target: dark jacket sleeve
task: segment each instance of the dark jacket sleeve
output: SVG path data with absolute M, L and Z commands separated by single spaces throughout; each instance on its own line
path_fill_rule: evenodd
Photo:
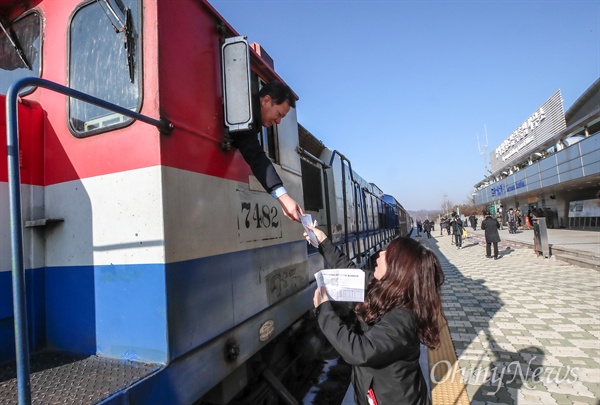
M 355 332 L 343 322 L 335 312 L 330 301 L 326 301 L 318 307 L 317 318 L 320 327 L 326 337 L 339 354 L 348 364 L 376 368 L 385 367 L 403 358 L 408 358 L 418 350 L 419 343 L 416 333 L 416 324 L 413 317 L 407 311 L 399 309 L 393 310 L 387 313 L 368 330 L 361 334 Z
M 271 192 L 275 188 L 284 184 L 276 171 L 271 161 L 264 151 L 258 140 L 257 131 L 242 131 L 238 133 L 232 134 L 233 144 L 239 150 L 243 157 L 250 167 L 253 174 L 267 192 Z
M 328 237 L 319 244 L 319 251 L 323 256 L 331 268 L 355 268 L 355 264 L 340 250 L 333 244 Z

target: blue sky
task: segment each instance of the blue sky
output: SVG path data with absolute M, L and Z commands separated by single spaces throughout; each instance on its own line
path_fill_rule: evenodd
M 465 202 L 484 175 L 484 157 L 480 152 L 487 141 L 486 156 L 560 88 L 565 112 L 600 75 L 600 0 L 475 1 L 281 0 L 209 0 L 212 5 L 240 34 L 248 36 L 249 42 L 258 42 L 274 58 L 276 71 L 300 97 L 297 107 L 298 121 L 326 145 L 343 153 L 360 176 L 394 196 L 409 210 L 440 209 L 445 193 L 454 204 Z

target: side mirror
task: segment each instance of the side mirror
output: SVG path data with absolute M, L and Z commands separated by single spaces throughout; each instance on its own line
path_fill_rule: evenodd
M 225 124 L 231 132 L 246 130 L 252 128 L 253 119 L 252 108 L 250 61 L 249 47 L 246 37 L 240 36 L 226 39 L 221 49 L 222 55 L 222 77 L 224 101 L 224 112 Z

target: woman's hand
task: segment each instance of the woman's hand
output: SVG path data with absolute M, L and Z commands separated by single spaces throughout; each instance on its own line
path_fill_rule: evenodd
M 329 301 L 325 287 L 322 287 L 320 290 L 317 288 L 314 295 L 313 302 L 315 308 L 317 308 L 320 304 L 324 302 Z
M 328 237 L 327 236 L 327 235 L 323 232 L 315 227 L 316 225 L 316 219 L 315 221 L 315 226 L 311 225 L 307 225 L 307 228 L 313 232 L 319 244 Z M 307 233 L 305 231 L 303 234 L 307 241 L 310 243 L 310 239 Z

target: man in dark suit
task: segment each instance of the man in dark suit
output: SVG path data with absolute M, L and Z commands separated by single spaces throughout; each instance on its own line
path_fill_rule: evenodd
M 451 224 L 452 231 L 455 238 L 455 244 L 457 247 L 457 249 L 461 249 L 462 245 L 462 243 L 463 223 L 458 215 L 457 214 Z
M 511 206 L 506 216 L 506 222 L 508 223 L 509 227 L 509 233 L 514 234 L 516 233 L 517 229 L 517 224 L 516 226 L 517 221 L 517 217 Z
M 500 224 L 497 219 L 493 218 L 489 212 L 484 212 L 485 218 L 481 224 L 481 229 L 485 230 L 486 250 L 486 257 L 491 259 L 491 245 L 493 245 L 494 253 L 494 259 L 496 260 L 499 258 L 498 253 L 498 243 L 500 242 L 500 238 L 498 230 L 500 228 Z
M 254 122 L 262 125 L 256 125 L 251 129 L 232 134 L 232 143 L 240 152 L 245 160 L 249 165 L 254 175 L 268 193 L 280 203 L 285 216 L 292 220 L 300 222 L 299 215 L 304 215 L 304 211 L 297 202 L 290 197 L 272 163 L 259 142 L 258 136 L 262 130 L 261 126 L 268 127 L 278 124 L 287 115 L 291 108 L 295 108 L 295 96 L 291 89 L 285 84 L 280 82 L 271 82 L 264 85 L 253 101 L 253 108 Z

